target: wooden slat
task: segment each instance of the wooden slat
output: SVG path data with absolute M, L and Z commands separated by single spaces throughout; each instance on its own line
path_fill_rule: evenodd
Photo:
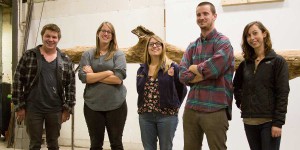
M 222 6 L 226 6 L 235 5 L 247 4 L 248 3 L 247 0 L 222 0 L 221 2 Z
M 260 3 L 275 2 L 280 2 L 285 0 L 222 0 L 221 2 L 222 6 L 226 6 L 239 5 L 244 5 L 249 4 Z

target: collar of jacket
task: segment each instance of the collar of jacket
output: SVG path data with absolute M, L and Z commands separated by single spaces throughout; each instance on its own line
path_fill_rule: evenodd
M 276 53 L 273 49 L 271 50 L 266 54 L 265 58 L 266 60 L 275 58 L 277 55 Z
M 273 49 L 271 50 L 266 54 L 265 58 L 263 58 L 263 61 L 266 61 L 274 58 L 277 57 L 277 54 Z M 250 59 L 252 60 L 247 60 L 247 62 L 253 62 L 254 64 L 255 60 Z
M 147 64 L 141 64 L 139 65 L 143 68 L 143 72 L 148 76 L 148 72 L 149 68 Z M 164 69 L 165 66 L 163 66 L 165 65 L 161 66 L 159 71 Z M 172 62 L 171 67 L 173 64 Z

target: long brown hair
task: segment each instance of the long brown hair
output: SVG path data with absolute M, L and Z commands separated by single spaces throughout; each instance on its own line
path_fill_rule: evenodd
M 150 41 L 152 38 L 156 40 L 161 43 L 162 43 L 162 52 L 159 58 L 159 63 L 152 77 L 153 78 L 155 79 L 157 77 L 159 69 L 163 67 L 164 73 L 167 72 L 171 65 L 172 61 L 167 57 L 166 52 L 166 45 L 164 41 L 159 37 L 155 35 L 151 35 L 147 40 L 147 41 L 144 53 L 144 61 L 143 63 L 147 64 L 148 68 L 151 63 L 151 57 L 150 57 L 148 49 Z
M 99 58 L 100 56 L 100 48 L 101 44 L 100 46 L 99 36 L 98 38 L 99 33 L 104 25 L 107 25 L 111 31 L 112 37 L 111 41 L 110 41 L 108 50 L 108 54 L 105 59 L 106 60 L 112 59 L 111 58 L 115 55 L 113 54 L 117 51 L 118 47 L 116 36 L 115 30 L 113 25 L 109 22 L 105 22 L 101 23 L 97 30 L 96 35 L 96 47 L 95 58 Z
M 265 55 L 272 49 L 272 44 L 270 36 L 270 32 L 268 30 L 261 22 L 257 21 L 253 21 L 246 25 L 243 32 L 242 41 L 241 48 L 242 46 L 243 56 L 245 60 L 252 60 L 256 59 L 257 56 L 256 55 L 253 47 L 251 47 L 247 41 L 248 33 L 251 26 L 255 25 L 263 32 L 261 33 L 266 33 L 266 37 L 264 39 L 264 47 L 265 47 L 264 51 Z

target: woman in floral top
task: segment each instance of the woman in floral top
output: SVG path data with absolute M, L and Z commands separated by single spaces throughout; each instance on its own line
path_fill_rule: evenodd
M 179 73 L 178 65 L 173 62 L 167 58 L 166 53 L 166 48 L 164 43 L 159 37 L 154 35 L 149 38 L 146 45 L 144 56 L 144 63 L 140 67 L 137 72 L 137 83 L 138 101 L 138 105 L 139 121 L 143 146 L 145 150 L 157 150 L 157 137 L 159 140 L 160 150 L 171 150 L 173 145 L 172 142 L 177 127 L 178 121 L 178 112 L 181 105 L 187 92 L 186 86 L 179 82 L 178 71 Z

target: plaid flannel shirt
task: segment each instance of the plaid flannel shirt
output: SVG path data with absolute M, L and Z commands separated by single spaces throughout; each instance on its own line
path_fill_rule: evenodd
M 33 86 L 38 80 L 38 75 L 40 72 L 39 63 L 37 54 L 41 45 L 40 45 L 32 49 L 26 51 L 20 59 L 15 72 L 14 77 L 12 95 L 12 100 L 15 106 L 15 111 L 26 107 L 26 103 L 27 97 L 30 91 Z M 57 48 L 58 54 L 57 52 L 58 66 L 57 75 L 58 85 L 59 95 L 63 103 L 63 109 L 68 111 L 72 114 L 72 108 L 75 104 L 75 73 L 73 69 L 73 64 L 68 56 L 63 53 Z
M 190 44 L 184 54 L 180 64 L 180 81 L 190 86 L 190 90 L 188 95 L 186 104 L 186 108 L 195 110 L 203 112 L 214 112 L 226 108 L 227 111 L 228 119 L 231 119 L 231 112 L 233 95 L 232 80 L 234 69 L 234 60 L 233 49 L 228 38 L 220 33 L 214 29 L 206 38 L 200 37 L 194 42 Z M 204 80 L 194 84 L 189 83 L 196 75 L 188 70 L 189 66 L 196 63 L 198 71 L 203 75 Z

